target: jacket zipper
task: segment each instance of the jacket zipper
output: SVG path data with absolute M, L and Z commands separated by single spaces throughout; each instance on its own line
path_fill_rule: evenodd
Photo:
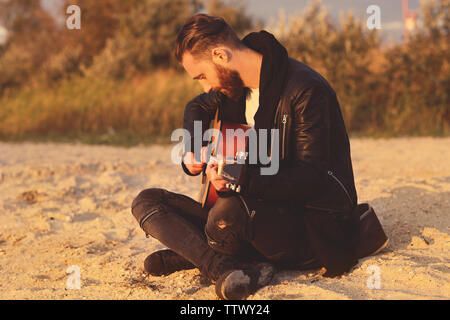
M 241 196 L 239 196 L 239 197 L 245 208 L 249 217 L 252 218 L 253 218 L 256 212 L 255 210 L 250 211 L 243 197 Z
M 141 221 L 140 224 L 141 229 L 144 230 L 146 238 L 149 238 L 150 236 L 143 228 L 143 224 L 153 215 L 158 212 L 158 209 L 156 209 L 152 211 L 145 216 L 144 217 Z
M 284 159 L 285 149 L 285 141 L 286 129 L 287 119 L 288 115 L 284 113 L 282 121 L 283 125 L 282 139 L 281 154 L 281 159 Z
M 350 203 L 351 207 L 353 207 L 353 201 L 350 196 L 347 190 L 341 181 L 334 175 L 332 171 L 328 171 L 328 175 L 330 175 L 334 180 L 338 182 L 338 183 L 344 191 L 347 196 Z

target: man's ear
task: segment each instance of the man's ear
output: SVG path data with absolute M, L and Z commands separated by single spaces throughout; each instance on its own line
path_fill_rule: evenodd
M 217 47 L 212 49 L 211 52 L 212 57 L 211 57 L 213 62 L 220 65 L 224 65 L 229 63 L 231 59 L 231 52 L 229 49 L 221 47 Z

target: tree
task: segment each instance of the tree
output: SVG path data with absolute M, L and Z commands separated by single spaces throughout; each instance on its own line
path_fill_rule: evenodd
M 95 56 L 99 54 L 104 48 L 108 39 L 112 38 L 115 34 L 120 25 L 120 15 L 128 13 L 131 9 L 139 1 L 135 0 L 126 1 L 122 0 L 75 0 L 67 0 L 63 8 L 62 15 L 66 16 L 65 9 L 70 5 L 74 4 L 79 6 L 81 10 L 81 30 L 68 30 L 64 28 L 62 34 L 67 47 L 81 47 L 81 63 L 87 66 L 91 64 Z
M 140 72 L 144 72 L 152 69 L 173 67 L 177 64 L 173 56 L 174 43 L 178 32 L 187 19 L 191 16 L 198 7 L 198 2 L 186 0 L 142 0 L 127 13 L 121 15 L 119 27 L 114 37 L 108 40 L 106 46 L 100 55 L 95 58 L 93 66 L 89 71 L 89 75 L 102 76 L 107 76 L 115 78 L 123 78 Z
M 352 130 L 363 130 L 366 121 L 370 120 L 375 127 L 379 121 L 374 110 L 376 99 L 368 93 L 368 88 L 375 86 L 377 77 L 371 67 L 378 59 L 376 54 L 380 48 L 380 38 L 376 31 L 368 31 L 364 29 L 364 23 L 360 20 L 356 19 L 352 13 L 341 15 L 340 26 L 333 22 L 326 8 L 322 6 L 320 1 L 314 1 L 302 13 L 290 15 L 288 23 L 283 15 L 279 23 L 274 29 L 278 38 L 288 51 L 289 55 L 309 65 L 325 76 L 337 92 L 347 127 Z
M 255 27 L 254 19 L 246 13 L 246 6 L 245 2 L 238 0 L 230 0 L 226 2 L 222 0 L 206 0 L 207 10 L 210 15 L 215 16 L 222 17 L 233 29 L 238 35 L 242 37 L 247 32 Z
M 60 50 L 62 46 L 58 33 L 58 29 L 53 19 L 46 11 L 41 8 L 39 1 L 29 0 L 9 0 L 0 3 L 0 23 L 7 28 L 9 35 L 7 42 L 4 46 L 3 53 L 0 57 L 0 72 L 2 75 L 0 78 L 0 92 L 8 87 L 17 87 L 29 82 L 32 77 L 51 55 Z

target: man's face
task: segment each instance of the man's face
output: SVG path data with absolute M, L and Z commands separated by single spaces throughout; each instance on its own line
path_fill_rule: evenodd
M 185 69 L 192 78 L 199 81 L 205 92 L 209 92 L 211 90 L 216 91 L 220 91 L 232 99 L 236 101 L 244 94 L 244 84 L 238 72 L 216 63 L 205 58 L 197 58 L 189 53 L 184 53 L 182 63 Z

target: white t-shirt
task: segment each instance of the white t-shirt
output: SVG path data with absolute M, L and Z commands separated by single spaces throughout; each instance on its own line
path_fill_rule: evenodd
M 254 117 L 259 107 L 259 88 L 255 89 L 252 89 L 246 101 L 246 107 L 245 114 L 246 120 L 248 124 L 249 125 L 253 127 L 254 125 Z

